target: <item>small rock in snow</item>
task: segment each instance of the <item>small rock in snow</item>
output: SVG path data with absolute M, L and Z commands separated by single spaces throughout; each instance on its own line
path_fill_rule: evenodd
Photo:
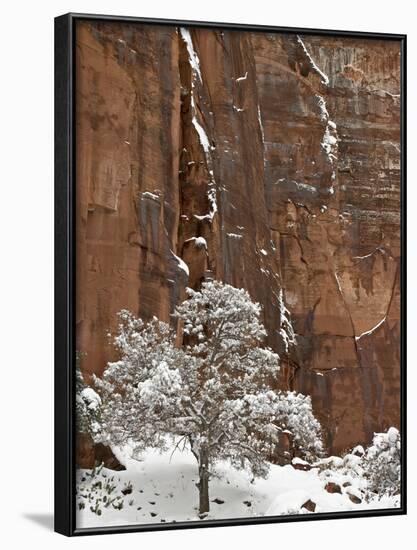
M 342 492 L 340 485 L 334 482 L 329 482 L 325 485 L 325 489 L 327 492 L 332 494 L 337 493 L 341 494 Z
M 316 507 L 316 503 L 314 502 L 310 499 L 309 499 L 300 507 L 303 508 L 310 512 L 315 512 Z
M 295 458 L 292 462 L 292 465 L 294 469 L 303 471 L 307 471 L 311 470 L 311 465 L 304 461 L 300 459 Z
M 359 504 L 363 501 L 361 499 L 352 493 L 351 493 L 347 491 L 346 493 L 351 501 L 355 504 Z
M 360 457 L 364 455 L 365 453 L 364 449 L 362 445 L 358 445 L 353 449 L 351 454 L 355 455 Z

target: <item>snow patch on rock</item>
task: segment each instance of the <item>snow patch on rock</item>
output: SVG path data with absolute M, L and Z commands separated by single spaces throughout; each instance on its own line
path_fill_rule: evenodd
M 338 141 L 337 126 L 335 122 L 330 119 L 328 110 L 324 99 L 320 94 L 315 94 L 320 112 L 320 119 L 326 124 L 321 143 L 321 147 L 325 153 L 332 168 L 333 166 L 331 179 L 333 183 L 336 179 L 336 172 L 334 167 L 335 161 L 337 158 L 337 147 Z M 334 188 L 332 184 L 329 189 L 330 195 L 334 194 Z
M 246 71 L 245 75 L 238 78 L 236 78 L 236 82 L 239 82 L 247 79 L 248 75 L 248 72 Z
M 283 339 L 286 353 L 288 351 L 290 346 L 296 344 L 295 337 L 295 332 L 292 324 L 291 317 L 290 313 L 285 304 L 284 299 L 283 292 L 282 288 L 281 288 L 277 297 L 279 306 L 280 318 L 280 333 Z
M 195 218 L 201 220 L 207 219 L 212 221 L 217 211 L 217 202 L 214 175 L 212 164 L 211 152 L 214 148 L 210 143 L 207 134 L 205 130 L 198 120 L 198 113 L 196 107 L 194 98 L 195 84 L 195 77 L 197 76 L 202 84 L 202 78 L 200 68 L 199 59 L 195 51 L 190 33 L 187 29 L 181 27 L 180 31 L 181 35 L 187 46 L 187 50 L 189 55 L 189 62 L 192 69 L 191 90 L 190 89 L 191 100 L 192 123 L 197 133 L 201 145 L 205 154 L 208 171 L 211 178 L 209 184 L 208 198 L 210 205 L 210 210 L 208 214 L 200 216 L 194 215 Z
M 378 329 L 386 320 L 386 316 L 384 316 L 382 320 L 378 322 L 375 326 L 370 329 L 369 330 L 362 333 L 358 336 L 355 337 L 356 342 L 357 341 L 361 339 L 361 338 L 365 336 L 370 335 Z
M 198 248 L 203 248 L 207 249 L 207 242 L 205 238 L 203 237 L 193 237 L 191 238 L 186 240 L 185 242 L 194 242 L 194 245 Z
M 159 201 L 160 199 L 159 195 L 146 191 L 142 193 L 141 196 L 142 199 L 146 199 L 147 198 L 152 200 Z
M 192 119 L 192 121 L 193 125 L 196 130 L 199 137 L 200 143 L 202 145 L 203 149 L 206 154 L 209 154 L 210 150 L 210 144 L 206 133 L 202 126 L 201 126 L 197 120 L 196 116 L 194 115 Z
M 319 74 L 321 78 L 321 82 L 327 86 L 329 85 L 329 78 L 317 65 L 311 56 L 306 47 L 303 41 L 299 35 L 297 35 L 297 40 L 299 44 L 300 44 L 309 60 L 311 65 L 315 71 Z
M 170 251 L 171 253 L 177 261 L 178 263 L 179 268 L 186 273 L 187 277 L 189 276 L 189 268 L 187 264 L 183 261 L 183 259 L 178 256 L 171 250 Z
M 183 39 L 186 44 L 190 62 L 193 71 L 197 74 L 199 78 L 201 83 L 203 82 L 201 73 L 200 68 L 200 64 L 198 56 L 194 49 L 192 40 L 191 35 L 188 29 L 181 27 L 180 32 Z

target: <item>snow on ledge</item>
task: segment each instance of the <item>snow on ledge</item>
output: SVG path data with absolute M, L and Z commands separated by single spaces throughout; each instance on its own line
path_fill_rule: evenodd
M 344 296 L 342 288 L 338 274 L 335 271 L 334 273 L 335 279 L 340 293 L 342 296 L 342 297 Z
M 216 190 L 214 186 L 215 182 L 214 180 L 209 183 L 209 189 L 207 193 L 208 200 L 210 205 L 210 209 L 208 213 L 203 215 L 193 214 L 193 217 L 199 221 L 208 220 L 211 224 L 215 215 L 218 211 L 217 201 Z M 210 175 L 212 176 L 211 170 Z
M 216 189 L 212 186 L 210 190 L 208 192 L 208 197 L 210 204 L 210 209 L 209 216 L 211 220 L 212 221 L 214 217 L 218 210 L 216 193 Z M 213 185 L 213 184 L 214 183 L 210 184 Z
M 200 69 L 200 64 L 198 56 L 195 51 L 190 33 L 188 29 L 181 27 L 180 32 L 183 39 L 186 44 L 190 62 L 191 66 L 193 70 L 198 76 L 202 84 L 202 77 Z
M 386 320 L 386 317 L 388 316 L 384 316 L 382 320 L 377 323 L 374 327 L 369 330 L 364 332 L 358 336 L 355 337 L 356 342 L 357 341 L 361 339 L 364 336 L 370 335 L 378 329 Z
M 192 122 L 196 130 L 199 137 L 200 143 L 205 153 L 208 154 L 210 153 L 210 144 L 206 133 L 202 126 L 201 126 L 197 120 L 196 116 L 194 115 L 192 119 Z
M 265 142 L 265 138 L 263 125 L 262 121 L 260 107 L 258 103 L 258 110 L 257 108 L 258 114 L 258 120 L 261 133 L 262 137 L 262 140 L 264 144 Z
M 385 252 L 383 248 L 381 247 L 377 247 L 376 249 L 369 253 L 365 255 L 361 256 L 353 256 L 353 259 L 357 259 L 362 260 L 366 259 L 372 256 L 378 252 L 380 252 L 383 254 L 385 254 Z
M 177 261 L 180 269 L 184 271 L 186 274 L 188 278 L 189 275 L 189 268 L 187 264 L 178 256 L 171 250 L 170 251 L 171 253 Z
M 203 248 L 207 249 L 207 242 L 205 238 L 200 236 L 201 237 L 193 237 L 186 240 L 185 242 L 194 242 L 194 245 L 198 248 Z
M 265 147 L 265 136 L 264 129 L 262 121 L 261 112 L 259 104 L 258 105 L 257 111 L 259 126 L 262 140 L 263 160 L 264 167 L 266 166 Z
M 160 196 L 156 194 L 146 191 L 144 192 L 142 192 L 141 197 L 142 199 L 147 198 L 151 199 L 152 200 L 158 201 L 160 200 Z
M 201 220 L 207 219 L 212 222 L 217 210 L 217 201 L 215 188 L 213 187 L 215 183 L 212 165 L 211 150 L 214 149 L 210 144 L 206 131 L 197 119 L 197 111 L 194 98 L 194 90 L 195 86 L 194 81 L 196 74 L 202 84 L 202 80 L 199 63 L 199 59 L 194 49 L 190 33 L 187 29 L 181 27 L 180 30 L 182 38 L 186 43 L 189 56 L 189 60 L 192 70 L 192 77 L 190 95 L 191 93 L 191 103 L 192 123 L 196 131 L 201 145 L 205 154 L 207 165 L 211 180 L 209 184 L 210 188 L 208 192 L 208 198 L 210 205 L 210 209 L 209 213 L 203 216 L 194 215 L 195 218 Z
M 330 120 L 329 119 L 329 114 L 327 108 L 327 106 L 323 96 L 316 94 L 316 99 L 317 99 L 321 115 L 321 120 L 326 121 Z
M 321 71 L 312 58 L 305 45 L 303 41 L 299 35 L 297 35 L 297 40 L 302 47 L 311 64 L 311 65 L 314 69 L 321 77 L 321 82 L 327 86 L 329 85 L 329 79 L 327 75 L 322 71 Z
M 245 75 L 238 78 L 236 78 L 236 82 L 239 82 L 247 79 L 248 75 L 248 71 L 246 71 Z
M 321 144 L 322 149 L 324 150 L 329 160 L 330 164 L 334 164 L 334 159 L 336 159 L 338 135 L 337 134 L 337 127 L 336 123 L 330 120 L 325 100 L 320 94 L 316 94 L 315 98 L 316 97 L 320 111 L 320 117 L 322 121 L 326 122 L 325 132 L 324 133 Z
M 288 353 L 290 345 L 295 345 L 296 341 L 295 336 L 295 332 L 292 323 L 290 312 L 286 306 L 284 300 L 284 296 L 283 289 L 281 288 L 278 295 L 274 293 L 278 299 L 279 310 L 280 314 L 280 327 L 281 327 L 279 331 L 283 339 L 285 348 L 285 352 Z
M 326 123 L 325 129 L 321 143 L 321 147 L 325 153 L 332 168 L 332 175 L 331 177 L 333 183 L 336 179 L 336 172 L 334 168 L 334 162 L 337 158 L 338 146 L 338 136 L 336 123 L 329 118 L 329 114 L 324 97 L 318 94 L 315 95 L 320 111 L 320 119 Z M 334 194 L 334 188 L 332 183 L 328 190 L 331 196 Z

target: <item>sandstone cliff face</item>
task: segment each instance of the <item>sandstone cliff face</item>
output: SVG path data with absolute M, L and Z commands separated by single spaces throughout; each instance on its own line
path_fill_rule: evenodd
M 174 305 L 183 298 L 186 286 L 196 288 L 208 277 L 246 288 L 261 305 L 270 345 L 282 355 L 282 386 L 312 395 L 315 412 L 325 426 L 328 446 L 337 452 L 359 442 L 368 443 L 373 431 L 399 424 L 399 354 L 400 166 L 399 43 L 365 40 L 132 25 L 78 23 L 77 34 L 77 348 L 87 354 L 82 365 L 85 373 L 101 373 L 113 354 L 106 334 L 117 326 L 116 312 L 125 307 L 147 320 L 154 315 L 168 321 Z

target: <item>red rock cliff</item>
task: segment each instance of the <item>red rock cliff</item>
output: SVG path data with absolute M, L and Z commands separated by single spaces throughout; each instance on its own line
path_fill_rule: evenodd
M 83 370 L 100 374 L 113 354 L 106 334 L 115 328 L 117 311 L 126 307 L 146 319 L 156 315 L 166 321 L 188 285 L 195 288 L 206 278 L 217 278 L 249 291 L 254 300 L 261 302 L 270 345 L 282 355 L 282 386 L 312 395 L 315 412 L 325 427 L 329 447 L 335 452 L 370 439 L 373 431 L 399 424 L 399 312 L 400 200 L 399 129 L 400 47 L 397 42 L 148 26 L 108 23 L 77 23 L 77 213 L 77 348 L 86 353 Z

